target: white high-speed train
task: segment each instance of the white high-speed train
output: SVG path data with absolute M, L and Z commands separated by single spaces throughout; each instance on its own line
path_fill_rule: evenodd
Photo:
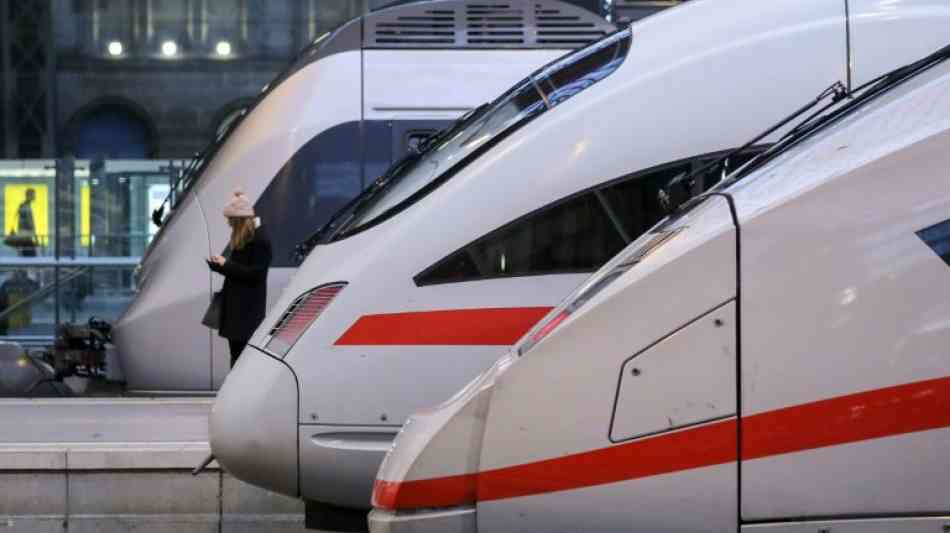
M 287 71 L 274 80 L 239 121 L 198 159 L 197 166 L 176 189 L 176 204 L 141 262 L 139 292 L 113 332 L 130 390 L 214 390 L 221 384 L 229 368 L 228 345 L 200 321 L 213 293 L 222 283 L 220 276 L 211 275 L 201 258 L 223 251 L 230 231 L 220 213 L 234 188 L 242 187 L 251 199 L 275 250 L 268 282 L 269 301 L 274 302 L 296 268 L 295 247 L 411 147 L 554 58 L 615 30 L 608 22 L 584 9 L 555 0 L 512 0 L 488 4 L 474 0 L 435 0 L 392 7 L 352 20 L 303 51 Z
M 617 531 L 946 532 L 950 506 L 950 183 L 950 46 L 853 94 L 643 236 L 582 285 L 506 355 L 442 406 L 410 417 L 379 472 L 370 522 L 373 532 Z
M 543 68 L 427 146 L 423 152 L 395 166 L 312 239 L 315 247 L 258 331 L 220 392 L 210 419 L 211 446 L 219 462 L 240 479 L 308 501 L 308 507 L 325 515 L 368 508 L 373 478 L 401 423 L 415 410 L 441 402 L 497 358 L 499 346 L 511 345 L 586 277 L 661 218 L 656 191 L 675 176 L 748 139 L 836 78 L 859 84 L 936 48 L 946 40 L 950 5 L 933 0 L 895 2 L 804 0 L 718 2 L 697 0 L 648 18 Z

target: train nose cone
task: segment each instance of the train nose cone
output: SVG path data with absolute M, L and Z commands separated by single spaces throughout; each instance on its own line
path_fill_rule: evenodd
M 289 496 L 298 497 L 297 413 L 298 393 L 296 378 L 286 365 L 248 345 L 218 394 L 209 421 L 210 445 L 217 460 L 229 473 L 246 482 Z

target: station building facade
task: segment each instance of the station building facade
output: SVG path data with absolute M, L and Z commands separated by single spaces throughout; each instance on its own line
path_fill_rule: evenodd
M 308 43 L 355 16 L 391 4 L 394 0 L 0 0 L 0 219 L 4 223 L 0 244 L 0 338 L 39 342 L 52 336 L 58 324 L 95 318 L 116 319 L 133 295 L 135 265 L 157 229 L 149 215 L 160 206 L 190 158 L 207 145 Z M 685 0 L 565 0 L 625 24 Z
M 0 94 L 5 110 L 0 118 L 0 157 L 8 159 L 71 156 L 79 158 L 188 158 L 202 148 L 222 125 L 253 98 L 306 44 L 354 16 L 391 4 L 393 0 L 20 0 L 0 3 L 0 20 L 8 21 L 0 37 L 0 67 L 3 73 Z M 642 17 L 682 0 L 567 0 L 622 23 Z

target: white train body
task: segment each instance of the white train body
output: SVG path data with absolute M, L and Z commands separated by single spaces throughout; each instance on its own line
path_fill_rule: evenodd
M 631 531 L 920 532 L 945 530 L 950 507 L 950 197 L 950 61 L 946 61 L 889 90 L 730 185 L 726 183 L 699 205 L 657 227 L 610 262 L 495 365 L 442 406 L 411 417 L 379 472 L 370 524 L 373 532 Z
M 212 448 L 219 461 L 237 477 L 275 491 L 338 507 L 368 508 L 373 477 L 396 432 L 413 411 L 440 403 L 485 368 L 585 278 L 625 245 L 621 235 L 609 246 L 579 218 L 552 214 L 561 229 L 547 233 L 526 231 L 523 239 L 492 240 L 523 229 L 573 201 L 608 202 L 630 185 L 645 206 L 655 198 L 655 185 L 723 150 L 738 146 L 838 79 L 862 82 L 936 49 L 946 40 L 950 6 L 942 1 L 792 0 L 727 2 L 696 0 L 633 24 L 629 52 L 616 70 L 513 131 L 462 165 L 434 167 L 428 186 L 400 204 L 384 194 L 378 204 L 396 205 L 363 225 L 315 247 L 253 338 L 219 395 L 210 421 Z M 618 219 L 604 223 L 626 228 L 629 241 L 651 226 L 660 215 L 644 213 L 633 203 L 613 205 Z M 588 257 L 570 263 L 589 246 L 603 252 L 603 260 Z M 453 268 L 453 260 L 467 254 L 474 265 Z M 518 267 L 543 256 L 543 268 Z M 545 71 L 525 84 L 543 83 Z M 617 34 L 600 43 L 619 43 Z
M 275 249 L 268 282 L 268 303 L 275 302 L 296 268 L 295 246 L 354 196 L 422 136 L 445 127 L 464 112 L 478 106 L 533 70 L 582 44 L 614 29 L 595 15 L 556 0 L 512 3 L 523 11 L 524 31 L 546 32 L 537 12 L 548 11 L 579 26 L 540 41 L 492 43 L 493 35 L 450 40 L 413 30 L 414 25 L 436 24 L 452 28 L 465 22 L 476 6 L 462 0 L 440 0 L 391 8 L 354 19 L 304 52 L 247 113 L 221 146 L 208 157 L 141 262 L 140 291 L 118 323 L 114 333 L 130 390 L 194 391 L 218 389 L 229 369 L 228 344 L 200 322 L 213 292 L 220 289 L 222 277 L 210 274 L 202 258 L 223 252 L 230 232 L 220 212 L 234 190 L 241 187 L 252 200 Z M 491 12 L 475 10 L 476 16 L 495 17 Z

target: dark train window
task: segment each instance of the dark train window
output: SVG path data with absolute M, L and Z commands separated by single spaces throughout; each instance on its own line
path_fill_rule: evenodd
M 256 203 L 255 210 L 265 228 L 274 228 L 267 233 L 273 243 L 273 267 L 295 267 L 294 252 L 297 244 L 303 241 L 362 190 L 362 154 L 359 122 L 349 122 L 334 127 L 321 133 L 302 147 L 279 171 Z
M 691 170 L 692 166 L 690 162 L 684 162 L 679 164 L 671 165 L 642 174 L 635 178 L 622 180 L 603 188 L 601 192 L 621 225 L 625 235 L 634 240 L 658 222 L 666 214 L 660 204 L 658 196 L 660 188 L 666 186 L 670 180 L 678 175 Z
M 437 266 L 421 276 L 420 284 L 439 283 L 501 277 L 592 271 L 618 252 L 626 243 L 611 220 L 599 199 L 592 193 L 586 193 L 530 215 L 475 242 L 442 261 Z
M 694 171 L 718 156 L 705 155 L 668 164 L 626 176 L 547 206 L 489 233 L 438 262 L 417 275 L 414 280 L 418 286 L 518 276 L 581 272 L 593 272 L 627 245 L 652 227 L 668 213 L 660 206 L 659 191 L 678 175 Z M 719 180 L 717 176 L 698 177 L 693 192 L 697 194 L 713 186 Z M 734 157 L 729 166 L 733 170 L 745 162 L 762 148 L 757 148 Z

